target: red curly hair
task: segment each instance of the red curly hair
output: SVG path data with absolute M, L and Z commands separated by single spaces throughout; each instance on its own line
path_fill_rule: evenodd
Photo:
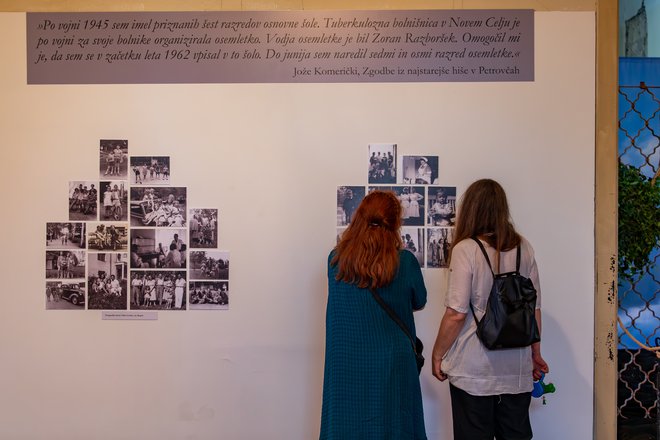
M 393 192 L 376 190 L 368 194 L 363 200 L 356 211 L 350 224 L 335 249 L 335 253 L 330 264 L 338 267 L 336 279 L 351 284 L 355 284 L 361 288 L 378 288 L 389 284 L 397 273 L 399 262 L 399 251 L 403 245 L 399 231 L 401 224 L 402 209 L 399 200 Z

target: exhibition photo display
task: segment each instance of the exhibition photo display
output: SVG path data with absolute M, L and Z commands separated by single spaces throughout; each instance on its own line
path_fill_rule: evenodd
M 170 156 L 129 156 L 128 139 L 99 141 L 99 180 L 73 180 L 69 182 L 68 206 L 69 222 L 47 222 L 46 229 L 45 277 L 46 281 L 46 309 L 101 310 L 184 310 L 188 309 L 229 310 L 229 251 L 213 251 L 218 245 L 218 208 L 189 208 L 187 201 L 187 187 L 170 186 Z M 190 251 L 196 248 L 210 249 L 202 251 Z M 216 282 L 201 282 L 210 279 Z

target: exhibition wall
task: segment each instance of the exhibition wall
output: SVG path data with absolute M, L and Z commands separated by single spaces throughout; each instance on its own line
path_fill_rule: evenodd
M 593 421 L 594 237 L 594 13 L 535 13 L 535 78 L 533 82 L 477 83 L 92 85 L 30 86 L 26 84 L 25 13 L 0 13 L 0 91 L 0 131 L 4 145 L 0 171 L 4 208 L 1 222 L 6 248 L 0 257 L 5 303 L 0 312 L 0 351 L 3 355 L 0 383 L 0 439 L 310 439 L 318 436 L 322 388 L 327 255 L 336 238 L 336 192 L 340 185 L 366 185 L 369 143 L 396 143 L 399 155 L 438 155 L 441 186 L 456 186 L 458 197 L 472 180 L 492 176 L 507 189 L 516 226 L 535 246 L 543 293 L 543 353 L 558 391 L 548 396 L 546 405 L 535 399 L 530 410 L 536 439 L 591 438 Z M 44 272 L 45 222 L 67 221 L 68 181 L 98 179 L 99 139 L 127 139 L 131 155 L 171 157 L 171 185 L 188 188 L 188 206 L 219 209 L 219 248 L 232 251 L 230 310 L 159 311 L 158 320 L 101 320 L 101 311 L 45 310 Z M 451 439 L 448 384 L 434 380 L 427 365 L 421 375 L 428 438 Z M 445 269 L 424 269 L 429 296 L 427 307 L 416 314 L 418 332 L 430 351 L 442 312 L 447 273 Z

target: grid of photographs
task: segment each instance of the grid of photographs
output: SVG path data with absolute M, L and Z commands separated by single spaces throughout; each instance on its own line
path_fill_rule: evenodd
M 336 238 L 338 242 L 346 228 L 350 223 L 352 216 L 367 192 L 375 190 L 393 191 L 402 205 L 402 223 L 401 236 L 404 248 L 414 254 L 421 267 L 431 269 L 448 267 L 448 254 L 453 238 L 453 229 L 456 218 L 456 200 L 457 194 L 455 186 L 441 186 L 439 163 L 439 157 L 428 155 L 403 155 L 399 164 L 397 156 L 397 144 L 393 143 L 368 144 L 368 159 L 367 186 L 338 186 L 337 191 L 337 225 Z
M 227 310 L 229 306 L 229 251 L 218 250 L 218 208 L 188 208 L 186 187 L 170 186 L 170 156 L 129 156 L 128 140 L 99 140 L 99 181 L 82 180 L 69 182 L 68 201 L 69 222 L 50 222 L 46 223 L 45 265 L 46 309 L 101 310 Z

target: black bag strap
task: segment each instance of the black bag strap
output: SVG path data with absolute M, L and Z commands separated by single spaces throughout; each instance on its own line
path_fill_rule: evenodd
M 372 295 L 376 301 L 380 306 L 389 316 L 401 329 L 403 331 L 410 341 L 414 352 L 418 355 L 415 342 L 410 332 L 405 324 L 394 311 L 382 298 L 377 292 L 376 289 L 371 288 L 370 291 Z
M 485 248 L 480 240 L 476 237 L 471 237 L 478 245 L 480 249 L 486 260 L 490 270 L 495 278 L 495 274 L 494 272 Z M 521 249 L 520 243 L 516 248 L 516 272 L 520 272 Z

